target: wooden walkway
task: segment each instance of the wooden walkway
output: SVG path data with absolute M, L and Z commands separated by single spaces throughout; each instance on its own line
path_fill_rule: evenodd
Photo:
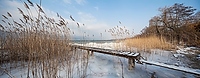
M 86 50 L 91 53 L 92 56 L 93 52 L 101 53 L 111 55 L 123 57 L 128 58 L 128 62 L 129 68 L 128 66 L 129 70 L 130 70 L 134 68 L 135 67 L 135 63 L 137 60 L 137 63 L 141 64 L 146 63 L 146 64 L 158 66 L 166 68 L 180 71 L 192 74 L 199 75 L 200 77 L 200 72 L 196 72 L 199 70 L 184 67 L 180 67 L 172 65 L 168 65 L 163 63 L 154 62 L 152 61 L 148 61 L 140 59 L 141 55 L 140 57 L 140 53 L 130 52 L 119 50 L 103 49 L 104 48 L 91 47 L 76 45 L 72 45 L 72 50 L 77 49 L 81 49 Z
M 106 49 L 94 47 L 90 47 L 77 45 L 72 45 L 72 49 L 80 49 L 87 50 L 89 52 L 90 51 L 92 55 L 93 53 L 94 52 L 101 53 L 111 55 L 123 57 L 128 58 L 129 69 L 131 70 L 132 69 L 135 67 L 135 61 L 138 61 L 136 62 L 140 61 L 140 53 L 130 52 L 120 50 L 116 50 Z

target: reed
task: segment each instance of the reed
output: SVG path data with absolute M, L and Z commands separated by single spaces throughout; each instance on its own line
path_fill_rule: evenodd
M 172 44 L 168 43 L 164 38 L 160 37 L 160 38 L 156 36 L 152 35 L 153 36 L 141 37 L 132 37 L 134 33 L 130 34 L 130 31 L 128 29 L 127 30 L 125 26 L 120 26 L 122 24 L 119 20 L 119 23 L 120 25 L 112 28 L 108 30 L 108 31 L 115 40 L 116 38 L 116 43 L 119 43 L 113 46 L 115 46 L 115 49 L 128 51 L 132 52 L 136 50 L 140 51 L 142 50 L 146 51 L 150 51 L 150 49 L 161 49 L 170 50 L 174 48 L 175 48 Z
M 114 47 L 116 48 L 114 49 L 121 50 L 128 50 L 126 46 L 125 46 L 120 42 L 123 42 L 123 40 L 130 37 L 131 35 L 129 30 L 124 26 L 118 26 L 118 25 L 112 28 L 107 30 L 116 41 Z M 121 23 L 119 20 L 119 24 L 121 25 Z
M 138 37 L 140 38 L 137 37 L 124 40 L 124 43 L 129 47 L 134 47 L 138 49 L 139 50 L 143 50 L 158 49 L 163 49 L 168 50 L 174 47 L 164 39 L 162 38 L 160 39 L 159 37 L 155 36 L 149 36 L 147 37 Z
M 76 51 L 74 53 L 74 50 L 70 50 L 71 48 L 69 45 L 71 41 L 70 40 L 70 29 L 67 25 L 68 23 L 63 17 L 58 14 L 57 15 L 57 19 L 53 18 L 47 16 L 45 12 L 40 5 L 36 4 L 35 6 L 30 0 L 28 0 L 28 3 L 24 2 L 23 2 L 25 10 L 24 12 L 21 8 L 18 8 L 21 18 L 18 20 L 13 19 L 13 15 L 11 13 L 7 12 L 7 14 L 1 16 L 5 19 L 2 20 L 3 23 L 0 24 L 0 30 L 4 32 L 2 33 L 4 37 L 1 37 L 1 47 L 0 54 L 1 58 L 0 62 L 1 68 L 5 66 L 5 70 L 10 70 L 10 72 L 13 68 L 21 67 L 27 70 L 27 74 L 26 77 L 28 78 L 32 77 L 33 78 L 54 78 L 59 77 L 59 72 L 57 72 L 64 68 L 67 74 L 66 77 L 70 78 L 73 77 L 75 71 L 74 69 L 74 65 L 82 65 L 83 68 L 79 67 L 79 68 L 83 70 L 77 72 L 83 72 L 78 76 L 80 77 L 86 74 L 84 73 L 87 68 L 86 64 L 88 64 L 88 56 L 78 55 L 81 54 Z M 39 15 L 35 16 L 31 13 L 35 10 L 38 14 Z M 75 20 L 70 16 L 71 19 Z M 80 64 L 80 60 L 82 60 L 81 62 Z

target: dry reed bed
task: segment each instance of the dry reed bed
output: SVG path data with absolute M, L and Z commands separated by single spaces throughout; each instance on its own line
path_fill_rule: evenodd
M 0 62 L 1 66 L 1 69 L 6 70 L 11 70 L 12 67 L 17 67 L 22 66 L 27 69 L 27 78 L 31 77 L 36 78 L 54 78 L 58 77 L 58 71 L 61 69 L 66 67 L 65 72 L 66 70 L 66 77 L 70 78 L 73 77 L 75 71 L 76 71 L 79 77 L 85 76 L 85 72 L 87 68 L 88 56 L 83 54 L 81 55 L 75 51 L 71 50 L 69 45 L 70 41 L 70 30 L 67 26 L 68 22 L 63 19 L 58 13 L 57 15 L 58 19 L 51 18 L 46 15 L 41 6 L 37 4 L 33 4 L 31 1 L 27 0 L 28 4 L 25 2 L 23 2 L 25 9 L 25 11 L 19 8 L 18 9 L 22 18 L 19 18 L 19 20 L 14 20 L 13 16 L 8 11 L 6 15 L 1 15 L 4 17 L 3 22 L 0 26 L 0 30 L 3 31 L 3 35 L 5 35 L 5 38 L 1 37 L 1 49 L 5 49 L 1 51 L 1 58 Z M 36 9 L 34 10 L 38 13 L 37 17 L 32 15 L 33 10 L 31 9 Z M 74 71 L 74 64 L 79 69 L 75 70 Z M 13 77 L 11 73 L 6 72 L 11 77 Z M 80 65 L 81 65 L 81 67 L 79 66 L 76 65 Z
M 124 43 L 129 47 L 134 47 L 138 49 L 139 50 L 143 50 L 147 51 L 151 49 L 161 49 L 168 50 L 174 48 L 172 47 L 174 46 L 169 43 L 164 39 L 160 38 L 156 36 L 149 36 L 147 37 L 133 38 L 128 39 L 124 40 Z
M 119 20 L 119 24 L 121 25 L 117 25 L 117 26 L 110 29 L 108 31 L 115 40 L 116 38 L 116 43 L 119 43 L 113 46 L 116 48 L 114 49 L 129 51 L 133 52 L 132 51 L 134 50 L 135 52 L 135 49 L 139 51 L 143 50 L 146 51 L 150 51 L 150 49 L 159 49 L 170 50 L 176 48 L 173 45 L 168 42 L 164 38 L 155 36 L 154 35 L 145 37 L 136 37 L 130 38 L 134 35 L 134 31 L 130 32 L 125 26 L 121 26 L 122 24 Z

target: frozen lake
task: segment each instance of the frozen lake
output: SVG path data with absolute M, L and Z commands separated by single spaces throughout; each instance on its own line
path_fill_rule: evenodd
M 97 53 L 93 52 L 95 53 L 93 55 L 89 55 L 88 59 L 86 60 L 87 62 L 86 70 L 84 71 L 85 75 L 81 76 L 77 75 L 79 74 L 77 70 L 79 63 L 78 63 L 72 67 L 74 71 L 71 77 L 76 78 L 84 77 L 89 78 L 123 78 L 121 77 L 128 78 L 177 78 L 195 78 L 200 77 L 200 76 L 195 75 L 183 72 L 165 68 L 157 66 L 144 64 L 136 64 L 135 68 L 132 70 L 128 70 L 128 60 L 125 58 L 114 56 Z M 171 65 L 180 66 L 196 69 L 200 72 L 200 67 L 199 63 L 200 61 L 200 57 L 198 49 L 191 47 L 183 48 L 179 47 L 179 49 L 174 51 L 154 50 L 153 50 L 146 52 L 140 51 L 141 55 L 142 56 L 148 60 L 151 61 L 159 62 Z M 118 46 L 124 47 L 122 43 L 115 43 L 111 41 L 106 42 L 106 41 L 102 42 L 95 42 L 97 43 L 89 42 L 85 42 L 84 44 L 80 43 L 75 43 L 76 45 L 80 45 L 98 47 L 109 49 L 113 49 L 116 48 L 116 44 Z M 27 71 L 27 68 L 23 68 L 17 67 L 19 68 L 13 68 L 9 71 L 12 75 L 13 76 L 17 78 L 26 78 Z M 59 78 L 65 78 L 69 77 L 65 71 L 66 67 L 64 67 L 59 69 L 57 76 Z M 0 78 L 9 78 L 9 75 L 7 74 L 2 70 L 0 72 Z M 85 54 L 88 52 L 81 50 L 76 50 L 76 52 L 80 52 L 80 55 Z M 134 48 L 130 49 L 133 51 L 138 51 Z M 5 64 L 0 66 L 2 66 L 2 68 L 5 67 Z M 122 48 L 117 48 L 120 49 L 124 49 Z M 83 58 L 78 58 L 81 59 Z

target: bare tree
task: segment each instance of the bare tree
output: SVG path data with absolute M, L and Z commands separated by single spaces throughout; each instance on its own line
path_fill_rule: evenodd
M 183 42 L 185 44 L 196 45 L 200 44 L 200 39 L 199 41 L 200 33 L 200 11 L 199 11 L 195 13 L 196 8 L 195 10 L 193 7 L 189 6 L 185 6 L 182 4 L 175 3 L 175 4 L 169 7 L 167 7 L 159 8 L 160 13 L 161 11 L 160 15 L 155 16 L 150 19 L 149 22 L 149 26 L 144 28 L 142 31 L 142 34 L 139 36 L 146 36 L 155 35 L 159 37 L 160 38 L 164 38 L 171 42 L 172 43 L 176 44 L 180 44 L 180 42 Z
M 173 6 L 169 7 L 160 8 L 159 10 L 161 13 L 161 19 L 160 21 L 164 24 L 162 25 L 166 28 L 164 29 L 171 30 L 170 34 L 171 33 L 173 33 L 172 36 L 176 38 L 174 39 L 176 39 L 178 44 L 179 44 L 181 39 L 181 35 L 179 35 L 183 33 L 182 31 L 184 30 L 181 30 L 181 27 L 186 25 L 188 24 L 188 20 L 190 20 L 190 17 L 195 13 L 193 12 L 197 9 L 193 9 L 193 7 L 189 6 L 185 6 L 182 4 L 175 3 Z

